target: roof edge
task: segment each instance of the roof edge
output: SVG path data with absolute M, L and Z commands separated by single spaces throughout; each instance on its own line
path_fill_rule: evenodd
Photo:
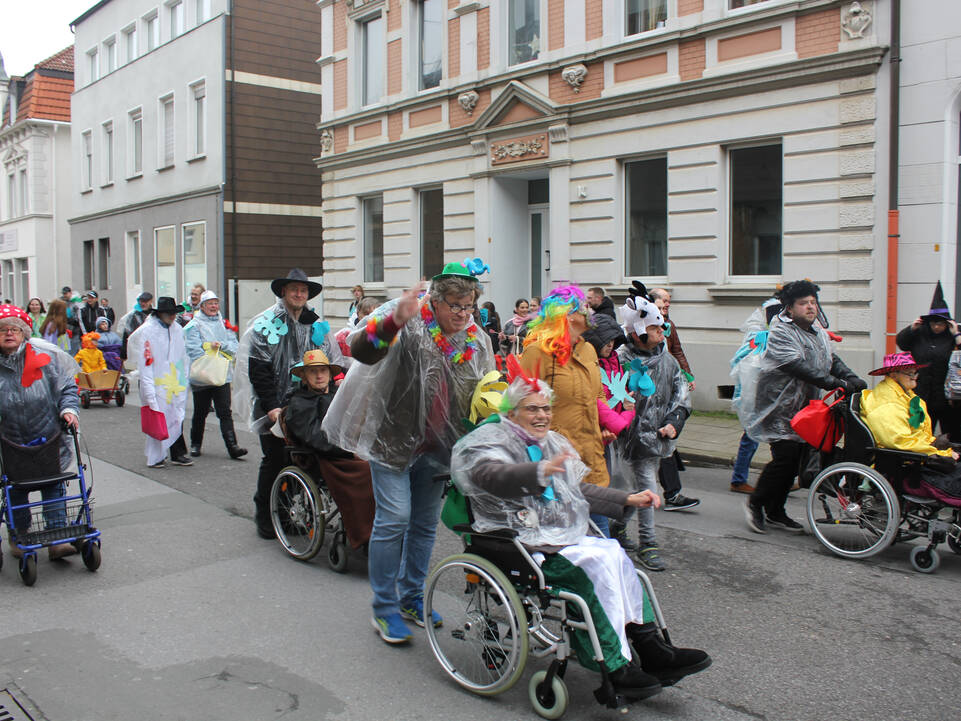
M 70 23 L 71 28 L 72 27 L 83 21 L 102 7 L 110 2 L 112 0 L 100 0 L 96 4 Z

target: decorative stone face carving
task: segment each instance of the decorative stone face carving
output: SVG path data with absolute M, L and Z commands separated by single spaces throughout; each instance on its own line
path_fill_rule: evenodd
M 458 102 L 464 110 L 468 116 L 471 116 L 479 100 L 479 94 L 472 90 L 463 93 L 458 96 Z
M 873 19 L 871 13 L 856 0 L 855 0 L 847 10 L 842 13 L 842 17 L 841 26 L 850 39 L 863 38 L 865 30 L 870 26 Z
M 580 87 L 588 72 L 586 66 L 582 64 L 569 66 L 564 68 L 561 73 L 562 79 L 570 85 L 575 93 L 579 93 Z
M 321 149 L 323 153 L 330 153 L 333 147 L 333 136 L 330 129 L 324 129 L 321 133 Z

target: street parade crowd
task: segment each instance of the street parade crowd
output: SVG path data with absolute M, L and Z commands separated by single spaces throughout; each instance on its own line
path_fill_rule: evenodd
M 445 619 L 424 607 L 424 586 L 445 499 L 445 478 L 469 504 L 475 532 L 509 529 L 537 560 L 547 582 L 587 598 L 611 681 L 619 694 L 643 699 L 712 663 L 703 650 L 677 647 L 658 634 L 633 562 L 654 573 L 667 568 L 656 533 L 654 509 L 687 510 L 700 502 L 682 493 L 677 440 L 691 414 L 695 378 L 670 315 L 671 293 L 634 281 L 620 307 L 599 287 L 558 286 L 543 298 L 519 298 L 503 324 L 493 302 L 482 302 L 481 276 L 491 271 L 480 259 L 466 259 L 382 304 L 355 287 L 346 328 L 334 328 L 311 307 L 324 288 L 297 268 L 270 284 L 275 304 L 255 316 L 242 332 L 223 316 L 217 292 L 195 285 L 187 302 L 141 292 L 132 311 L 118 320 L 107 299 L 92 290 L 77 297 L 69 287 L 49 303 L 32 297 L 25 308 L 0 304 L 0 443 L 7 473 L 7 459 L 52 457 L 54 472 L 69 468 L 73 448 L 63 430 L 80 424 L 78 378 L 111 370 L 139 391 L 147 467 L 190 466 L 204 451 L 205 420 L 213 408 L 229 458 L 244 458 L 232 421 L 235 409 L 258 437 L 261 453 L 254 495 L 256 533 L 267 540 L 276 538 L 269 500 L 274 480 L 287 464 L 290 444 L 306 448 L 338 502 L 350 546 L 366 552 L 372 596 L 370 625 L 390 645 L 409 643 L 413 626 L 441 626 Z M 870 374 L 884 378 L 872 391 L 840 358 L 813 281 L 785 282 L 744 324 L 744 340 L 731 362 L 735 388 L 734 407 L 744 429 L 729 488 L 745 497 L 745 521 L 753 532 L 804 530 L 785 510 L 785 502 L 812 452 L 791 426 L 794 416 L 823 393 L 861 394 L 860 411 L 879 445 L 941 457 L 925 479 L 948 495 L 961 496 L 961 475 L 951 443 L 960 441 L 961 362 L 956 362 L 961 336 L 938 287 L 930 310 L 896 336 L 899 349 Z M 772 458 L 752 487 L 746 472 L 759 443 L 770 443 Z M 47 503 L 42 520 L 47 528 L 65 524 L 64 509 Z M 48 502 L 65 496 L 63 481 L 34 489 Z M 583 666 L 598 668 L 584 637 L 574 647 Z M 77 551 L 70 543 L 49 546 L 51 560 Z M 19 515 L 9 535 L 26 533 L 31 519 Z M 193 415 L 185 431 L 188 392 L 193 395 Z M 17 489 L 10 494 L 23 504 L 29 491 Z

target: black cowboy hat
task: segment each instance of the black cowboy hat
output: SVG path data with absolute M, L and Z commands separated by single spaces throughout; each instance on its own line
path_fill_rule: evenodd
M 163 296 L 158 298 L 157 305 L 149 311 L 154 314 L 163 313 L 179 314 L 184 310 L 182 305 L 176 303 L 175 298 Z
M 305 272 L 299 268 L 293 268 L 285 278 L 279 278 L 272 281 L 270 287 L 275 296 L 282 297 L 284 287 L 291 282 L 298 282 L 307 285 L 308 289 L 308 298 L 312 298 L 318 295 L 324 287 L 319 283 L 309 280 Z

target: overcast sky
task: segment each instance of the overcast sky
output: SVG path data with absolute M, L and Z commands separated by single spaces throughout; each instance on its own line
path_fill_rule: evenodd
M 95 4 L 97 0 L 0 0 L 0 53 L 3 57 L 5 68 L 8 75 L 24 75 L 32 69 L 34 65 L 73 43 L 74 38 L 69 27 L 69 23 Z

